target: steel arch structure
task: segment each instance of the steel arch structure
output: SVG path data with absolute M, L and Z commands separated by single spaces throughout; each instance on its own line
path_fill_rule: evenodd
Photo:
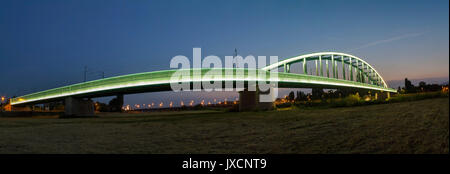
M 323 65 L 323 60 L 325 62 L 327 77 L 330 77 L 330 69 L 334 78 L 338 78 L 339 71 L 337 63 L 341 61 L 342 72 L 342 76 L 344 80 L 349 80 L 353 81 L 354 79 L 358 82 L 365 82 L 388 88 L 387 84 L 380 74 L 369 64 L 365 61 L 358 57 L 349 54 L 337 52 L 317 52 L 319 53 L 314 53 L 292 57 L 270 65 L 261 69 L 269 71 L 283 66 L 284 72 L 290 72 L 290 65 L 298 62 L 302 62 L 303 66 L 303 73 L 307 75 L 307 61 L 314 61 L 315 63 L 316 76 L 324 76 Z M 354 71 L 358 76 L 360 78 L 354 78 Z M 349 77 L 347 79 L 346 73 Z M 330 61 L 330 64 L 327 63 Z M 348 67 L 346 71 L 347 65 Z
M 171 80 L 171 76 L 178 71 L 186 71 L 190 72 L 190 78 L 183 79 L 176 82 L 187 82 L 191 83 L 200 82 L 209 82 L 212 80 L 218 80 L 222 82 L 242 82 L 246 83 L 255 82 L 277 82 L 279 88 L 311 88 L 315 87 L 335 89 L 336 88 L 349 88 L 371 90 L 386 92 L 396 92 L 395 89 L 389 88 L 379 73 L 371 66 L 366 62 L 359 58 L 348 54 L 335 52 L 322 52 L 292 57 L 270 65 L 260 69 L 250 69 L 234 68 L 230 69 L 222 68 L 204 68 L 200 70 L 202 77 L 207 73 L 221 75 L 219 79 L 194 78 L 193 73 L 194 69 L 172 70 L 168 70 L 140 73 L 125 75 L 90 81 L 56 88 L 29 94 L 11 99 L 11 105 L 32 104 L 62 100 L 67 97 L 80 97 L 89 98 L 107 96 L 118 94 L 129 94 L 147 92 L 168 91 L 172 90 L 170 86 Z M 303 74 L 295 73 L 290 73 L 290 66 L 296 62 L 301 62 L 303 66 Z M 309 61 L 315 63 L 316 75 L 308 74 L 307 67 Z M 338 66 L 338 62 L 341 62 L 343 79 L 339 79 Z M 324 76 L 322 62 L 325 61 L 327 76 Z M 272 70 L 283 67 L 284 72 L 275 72 Z M 353 71 L 358 74 L 357 78 L 353 78 Z M 227 74 L 226 70 L 231 70 L 233 74 Z M 329 59 L 331 61 L 332 69 L 328 63 Z M 349 71 L 345 77 L 347 65 Z M 242 74 L 238 71 L 242 70 Z M 254 71 L 256 73 L 249 73 Z M 275 73 L 275 76 L 271 75 Z

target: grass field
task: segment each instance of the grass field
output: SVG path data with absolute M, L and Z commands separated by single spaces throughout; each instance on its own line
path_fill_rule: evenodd
M 236 113 L 212 111 L 160 112 L 133 114 L 101 114 L 96 118 L 83 118 L 61 119 L 49 117 L 21 118 L 0 118 L 0 153 L 137 153 L 141 154 L 156 153 L 334 153 L 449 153 L 449 98 L 437 98 L 418 101 L 352 107 L 317 109 L 311 108 L 277 111 Z

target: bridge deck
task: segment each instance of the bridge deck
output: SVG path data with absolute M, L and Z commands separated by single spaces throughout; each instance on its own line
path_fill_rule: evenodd
M 11 99 L 11 105 L 41 103 L 60 100 L 68 96 L 81 97 L 97 97 L 108 96 L 118 94 L 126 94 L 161 91 L 171 91 L 170 85 L 172 75 L 178 70 L 166 70 L 162 71 L 158 71 L 132 74 L 107 78 L 103 79 L 85 82 L 38 92 Z M 201 69 L 201 74 L 204 78 L 194 78 L 192 69 L 180 70 L 190 74 L 190 78 L 185 78 L 177 80 L 177 82 L 210 82 L 212 78 L 205 78 L 205 76 L 214 74 L 218 76 L 216 80 L 224 82 L 228 81 L 249 83 L 250 82 L 263 81 L 267 83 L 272 82 L 277 82 L 279 88 L 308 88 L 317 87 L 333 89 L 340 88 L 354 88 L 374 90 L 379 91 L 396 92 L 395 89 L 352 81 L 310 75 L 289 73 L 277 72 L 271 73 L 267 71 L 259 69 L 206 69 Z M 226 71 L 233 71 L 228 75 L 226 75 Z

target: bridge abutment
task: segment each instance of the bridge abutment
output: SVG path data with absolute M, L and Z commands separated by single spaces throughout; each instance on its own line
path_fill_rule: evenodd
M 64 107 L 65 111 L 64 116 L 72 117 L 75 116 L 92 116 L 95 114 L 94 110 L 95 110 L 93 101 L 88 99 L 89 100 L 85 100 L 81 98 L 68 97 L 66 98 L 65 99 L 65 105 Z

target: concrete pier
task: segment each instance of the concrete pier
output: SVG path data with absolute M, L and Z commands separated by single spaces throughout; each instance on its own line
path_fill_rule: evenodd
M 240 91 L 239 94 L 239 110 L 240 112 L 245 111 L 253 111 L 270 110 L 274 109 L 274 103 L 272 102 L 260 102 L 259 100 L 260 94 L 266 94 L 264 93 L 259 91 L 258 87 L 257 90 L 258 91 L 248 91 L 246 88 L 244 91 Z
M 65 98 L 65 111 L 64 115 L 69 117 L 78 116 L 93 116 L 95 112 L 94 104 L 92 100 L 85 100 L 81 98 L 80 98 L 69 97 Z

